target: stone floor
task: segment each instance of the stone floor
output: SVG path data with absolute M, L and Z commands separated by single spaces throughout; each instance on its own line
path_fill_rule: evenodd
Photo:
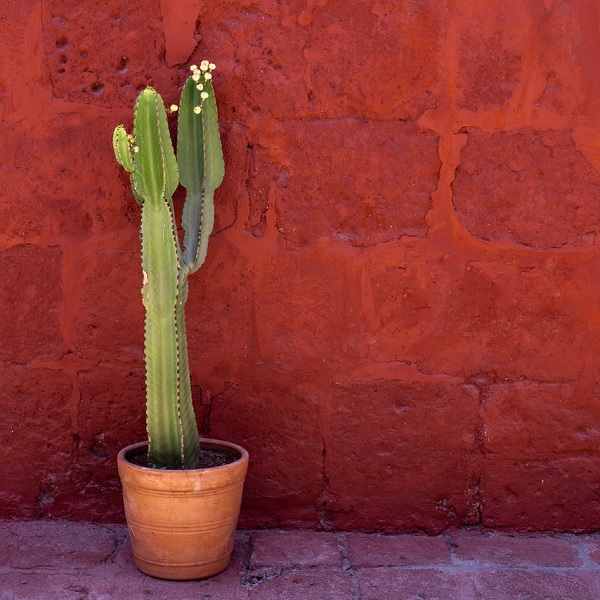
M 170 582 L 153 579 L 138 572 L 133 562 L 125 526 L 40 521 L 36 522 L 0 522 L 0 600 L 351 600 L 598 600 L 600 596 L 600 535 L 543 535 L 513 534 L 477 529 L 451 531 L 439 536 L 411 535 L 388 536 L 357 533 L 335 533 L 304 531 L 243 531 L 238 533 L 232 562 L 226 571 L 208 581 Z

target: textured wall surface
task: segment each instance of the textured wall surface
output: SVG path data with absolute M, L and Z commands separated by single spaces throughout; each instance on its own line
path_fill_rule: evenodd
M 191 283 L 188 320 L 191 367 L 199 420 L 204 433 L 243 444 L 251 454 L 241 525 L 433 532 L 461 524 L 581 531 L 600 527 L 600 240 L 600 2 L 592 0 L 107 0 L 101 7 L 84 0 L 13 0 L 0 7 L 0 124 L 2 184 L 0 247 L 0 518 L 123 519 L 115 457 L 120 447 L 144 438 L 143 324 L 137 206 L 113 156 L 109 138 L 116 123 L 131 123 L 131 107 L 139 90 L 151 83 L 172 103 L 192 63 L 208 58 L 219 66 L 215 74 L 226 160 L 226 180 L 217 195 L 217 223 L 206 264 Z

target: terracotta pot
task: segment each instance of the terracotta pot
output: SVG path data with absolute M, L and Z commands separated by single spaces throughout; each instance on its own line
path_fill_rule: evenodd
M 233 547 L 244 482 L 248 464 L 248 453 L 242 447 L 222 441 L 205 439 L 200 442 L 203 448 L 224 449 L 238 456 L 238 460 L 228 465 L 204 469 L 184 470 L 162 470 L 137 466 L 127 460 L 127 456 L 148 445 L 144 442 L 125 447 L 118 455 L 118 469 L 122 484 L 126 517 L 136 566 L 144 573 L 158 578 L 181 580 L 205 578 L 218 573 L 227 567 Z

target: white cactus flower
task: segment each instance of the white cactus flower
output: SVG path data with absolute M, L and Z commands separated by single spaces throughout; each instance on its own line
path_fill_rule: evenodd
M 201 106 L 197 106 L 193 108 L 193 112 L 196 114 L 200 114 L 202 109 Z

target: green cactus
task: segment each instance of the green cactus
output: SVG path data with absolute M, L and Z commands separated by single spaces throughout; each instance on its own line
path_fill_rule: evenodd
M 171 469 L 198 467 L 200 454 L 199 436 L 192 401 L 184 312 L 188 291 L 188 276 L 199 268 L 205 260 L 208 242 L 214 220 L 213 194 L 223 179 L 224 166 L 218 126 L 216 103 L 212 79 L 213 64 L 203 60 L 199 68 L 194 65 L 182 91 L 177 132 L 177 157 L 174 151 L 168 127 L 166 110 L 161 96 L 150 86 L 140 93 L 135 104 L 133 134 L 128 134 L 122 124 L 116 127 L 112 136 L 116 160 L 130 175 L 134 197 L 142 207 L 141 234 L 143 279 L 142 296 L 146 314 L 145 339 L 148 451 L 148 464 L 153 467 Z M 182 221 L 184 236 L 182 249 L 177 233 L 172 198 L 180 182 L 186 190 Z

